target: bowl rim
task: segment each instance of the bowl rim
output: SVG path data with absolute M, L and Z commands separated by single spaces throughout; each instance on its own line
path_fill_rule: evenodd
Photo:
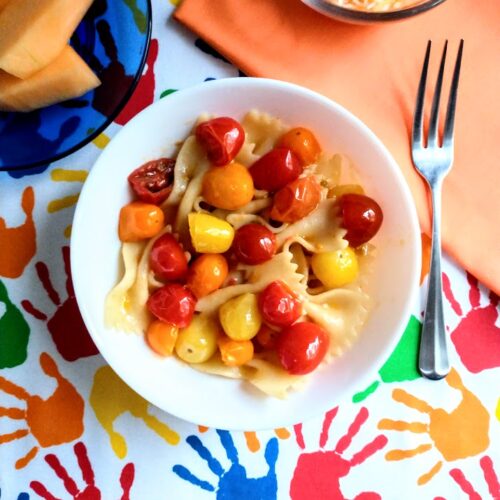
M 301 0 L 304 4 L 323 14 L 336 19 L 343 18 L 352 21 L 360 21 L 369 23 L 394 21 L 406 19 L 425 12 L 443 3 L 446 0 L 428 0 L 418 4 L 403 9 L 381 12 L 372 12 L 350 9 L 333 4 L 325 0 Z
M 396 179 L 408 204 L 408 223 L 411 229 L 412 239 L 411 252 L 415 257 L 409 264 L 411 272 L 406 300 L 401 310 L 401 315 L 392 335 L 388 336 L 386 344 L 372 364 L 353 384 L 352 390 L 362 390 L 372 383 L 377 372 L 386 361 L 397 345 L 406 327 L 418 298 L 421 261 L 420 231 L 416 208 L 410 189 L 399 166 L 385 145 L 363 121 L 340 104 L 325 96 L 308 88 L 295 84 L 278 80 L 254 77 L 241 78 L 234 77 L 204 82 L 177 91 L 173 97 L 184 95 L 195 94 L 202 88 L 209 86 L 230 86 L 235 82 L 244 86 L 269 86 L 300 93 L 309 98 L 318 100 L 333 108 L 342 115 L 355 123 L 362 133 L 367 135 L 383 153 L 386 158 L 388 167 Z M 220 420 L 199 416 L 198 421 L 193 421 L 193 416 L 177 408 L 175 403 L 168 407 L 158 404 L 158 400 L 150 389 L 141 385 L 133 376 L 129 370 L 122 370 L 116 366 L 116 354 L 106 346 L 100 335 L 88 328 L 89 333 L 105 361 L 125 383 L 149 402 L 171 415 L 184 421 L 215 428 L 237 431 L 249 430 L 246 425 L 228 423 L 221 425 Z M 85 303 L 81 303 L 80 278 L 82 266 L 77 263 L 79 251 L 73 251 L 80 238 L 78 228 L 85 224 L 85 214 L 82 209 L 83 201 L 87 199 L 86 191 L 91 189 L 93 175 L 106 149 L 101 154 L 90 171 L 89 177 L 84 185 L 74 214 L 70 258 L 75 295 L 85 325 L 95 325 Z M 339 404 L 346 399 L 342 394 L 334 401 L 326 397 L 323 403 L 313 410 L 306 410 L 299 416 L 291 415 L 286 419 L 282 418 L 261 424 L 255 421 L 252 425 L 252 430 L 266 430 L 282 426 L 290 426 L 319 416 L 319 411 L 326 411 L 334 404 Z M 127 126 L 152 107 L 162 105 L 163 100 L 158 100 L 143 110 L 116 134 L 112 141 L 116 139 Z M 73 271 L 77 269 L 81 269 L 77 274 Z
M 113 111 L 106 118 L 103 123 L 84 139 L 65 151 L 55 154 L 46 159 L 41 160 L 16 166 L 0 165 L 0 172 L 7 171 L 30 170 L 42 166 L 47 165 L 64 158 L 79 150 L 88 144 L 101 134 L 108 126 L 112 124 L 115 119 L 126 106 L 134 92 L 142 76 L 149 52 L 152 35 L 152 0 L 146 0 L 147 12 L 146 11 L 147 23 L 145 37 L 146 35 L 144 50 L 138 68 L 130 85 L 122 99 Z

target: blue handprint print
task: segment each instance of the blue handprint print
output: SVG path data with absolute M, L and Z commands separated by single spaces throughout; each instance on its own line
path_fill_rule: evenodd
M 17 498 L 17 500 L 29 500 L 30 498 L 28 494 L 26 493 L 20 493 Z M 2 493 L 0 488 L 0 498 L 2 498 Z
M 225 470 L 220 463 L 203 444 L 199 438 L 194 435 L 187 437 L 186 441 L 198 454 L 202 459 L 206 461 L 209 468 L 218 478 L 217 487 L 209 482 L 200 479 L 191 473 L 186 467 L 179 465 L 173 466 L 173 472 L 183 479 L 207 491 L 216 492 L 217 500 L 234 500 L 244 498 L 248 500 L 269 500 L 277 498 L 277 481 L 275 467 L 278 455 L 278 440 L 274 438 L 270 439 L 266 446 L 264 456 L 269 468 L 267 475 L 259 478 L 248 478 L 244 467 L 239 463 L 238 452 L 229 431 L 217 430 L 221 442 L 231 463 L 230 469 Z

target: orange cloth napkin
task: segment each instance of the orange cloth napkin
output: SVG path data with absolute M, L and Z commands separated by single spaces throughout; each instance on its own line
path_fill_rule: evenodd
M 455 128 L 455 163 L 444 184 L 443 197 L 443 243 L 445 250 L 463 266 L 493 290 L 500 294 L 500 69 L 498 57 L 500 53 L 500 0 L 449 0 L 432 10 L 414 18 L 397 23 L 363 26 L 339 23 L 317 13 L 297 0 L 184 0 L 176 12 L 176 18 L 203 38 L 248 75 L 291 81 L 315 90 L 337 101 L 363 120 L 385 143 L 401 167 L 414 195 L 423 230 L 429 232 L 429 209 L 425 185 L 412 166 L 409 140 L 417 87 L 427 41 L 433 40 L 432 63 L 427 95 L 432 95 L 444 39 L 450 40 L 444 89 L 448 89 L 459 40 L 463 37 L 465 44 Z

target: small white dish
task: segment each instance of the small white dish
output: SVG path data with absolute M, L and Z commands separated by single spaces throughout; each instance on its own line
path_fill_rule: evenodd
M 126 383 L 151 403 L 175 416 L 197 424 L 232 430 L 256 430 L 291 425 L 321 414 L 371 383 L 399 339 L 410 316 L 412 304 L 417 292 L 420 269 L 420 233 L 412 197 L 398 166 L 378 138 L 358 119 L 338 104 L 305 88 L 274 80 L 247 78 L 235 78 L 208 82 L 176 93 L 151 105 L 127 124 L 107 146 L 92 169 L 80 196 L 74 219 L 71 247 L 71 265 L 76 296 L 86 326 L 104 358 Z M 200 373 L 174 358 L 162 359 L 152 352 L 142 337 L 108 329 L 104 323 L 104 304 L 106 295 L 118 280 L 120 242 L 116 233 L 120 208 L 131 200 L 127 179 L 130 172 L 147 161 L 173 153 L 176 143 L 186 137 L 198 116 L 204 112 L 241 118 L 250 108 L 268 112 L 290 125 L 300 125 L 312 128 L 325 152 L 346 154 L 353 160 L 370 195 L 378 201 L 384 212 L 384 222 L 375 242 L 378 248 L 373 281 L 376 285 L 371 292 L 376 303 L 368 321 L 354 346 L 339 359 L 312 374 L 311 381 L 302 392 L 293 393 L 284 401 L 260 395 L 246 383 Z

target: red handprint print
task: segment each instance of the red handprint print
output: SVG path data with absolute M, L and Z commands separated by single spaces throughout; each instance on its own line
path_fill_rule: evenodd
M 338 406 L 326 413 L 319 442 L 320 450 L 310 453 L 304 453 L 299 457 L 290 486 L 290 495 L 293 500 L 317 498 L 327 498 L 331 500 L 341 500 L 346 499 L 340 487 L 340 479 L 348 475 L 352 467 L 359 465 L 385 446 L 388 439 L 383 435 L 377 436 L 349 459 L 343 456 L 353 439 L 366 421 L 369 414 L 366 408 L 361 408 L 345 434 L 337 443 L 333 450 L 327 451 L 323 449 L 327 443 L 330 426 L 338 411 Z M 294 426 L 297 443 L 301 449 L 306 449 L 302 432 L 302 423 Z M 369 492 L 363 492 L 356 496 L 354 500 L 376 500 L 382 498 L 377 493 Z
M 74 445 L 74 452 L 86 486 L 82 489 L 79 489 L 74 479 L 70 477 L 66 469 L 54 454 L 49 454 L 45 456 L 45 460 L 58 477 L 61 479 L 66 490 L 73 500 L 101 500 L 101 491 L 96 487 L 93 469 L 89 460 L 87 450 L 83 442 L 79 442 Z M 120 483 L 122 490 L 121 500 L 130 500 L 130 491 L 134 480 L 135 472 L 134 466 L 131 462 L 123 467 L 120 477 Z M 57 500 L 40 481 L 31 481 L 30 486 L 36 494 L 46 500 Z
M 66 245 L 62 250 L 66 280 L 67 297 L 62 303 L 59 295 L 52 285 L 48 268 L 44 262 L 38 262 L 35 267 L 40 280 L 49 297 L 57 308 L 51 318 L 36 308 L 27 300 L 20 302 L 25 310 L 39 320 L 47 321 L 47 326 L 58 351 L 66 361 L 74 361 L 80 358 L 95 355 L 98 351 L 87 330 L 80 313 L 76 300 L 71 277 L 70 262 L 70 249 Z
M 40 358 L 40 365 L 45 374 L 55 379 L 57 385 L 55 390 L 49 398 L 43 399 L 39 396 L 30 394 L 23 388 L 0 376 L 0 390 L 26 403 L 26 409 L 0 407 L 0 417 L 5 416 L 15 420 L 24 420 L 28 428 L 23 428 L 9 434 L 0 434 L 0 444 L 16 440 L 27 436 L 31 433 L 40 446 L 44 448 L 72 441 L 80 437 L 83 432 L 84 401 L 73 385 L 65 378 L 61 374 L 54 360 L 46 353 L 41 353 Z M 16 461 L 15 468 L 20 469 L 26 466 L 38 453 L 39 447 L 35 445 L 25 456 Z
M 482 308 L 480 304 L 480 292 L 477 280 L 471 275 L 467 273 L 467 279 L 470 287 L 469 294 L 469 301 L 472 308 L 464 316 L 461 306 L 453 295 L 448 275 L 443 274 L 443 285 L 444 293 L 455 313 L 461 317 L 461 321 L 451 334 L 451 338 L 464 365 L 470 372 L 475 373 L 500 366 L 500 328 L 494 325 L 499 315 L 498 307 L 499 297 L 491 291 L 489 295 L 489 304 Z
M 152 38 L 150 45 L 146 64 L 146 68 L 131 98 L 124 109 L 115 120 L 116 123 L 120 125 L 124 125 L 146 107 L 154 101 L 155 81 L 154 67 L 158 56 L 159 48 L 158 40 Z
M 500 500 L 500 485 L 498 477 L 493 467 L 493 462 L 489 456 L 485 455 L 480 459 L 479 464 L 482 470 L 485 481 L 490 495 L 493 500 Z M 457 468 L 453 468 L 449 473 L 452 478 L 462 491 L 467 496 L 469 500 L 483 500 L 483 498 L 476 490 L 472 484 L 468 481 L 463 472 Z M 446 500 L 442 497 L 437 497 L 433 500 Z

